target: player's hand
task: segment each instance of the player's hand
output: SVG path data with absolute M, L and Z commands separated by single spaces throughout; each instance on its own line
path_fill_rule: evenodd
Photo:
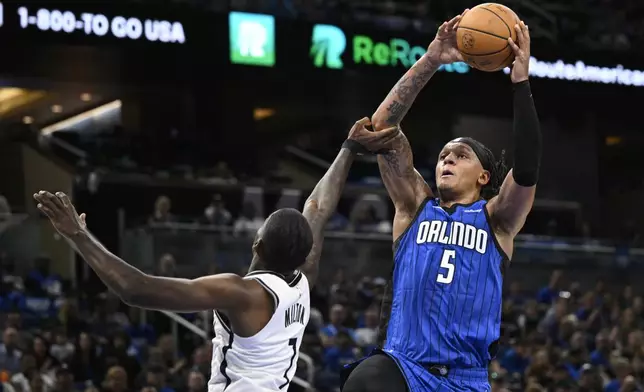
M 374 131 L 370 130 L 371 126 L 371 121 L 368 117 L 364 117 L 356 122 L 352 127 L 349 133 L 348 139 L 359 143 L 367 152 L 374 153 L 383 153 L 391 149 L 390 144 L 395 137 L 401 132 L 398 126 L 391 127 L 380 131 Z
M 463 13 L 442 24 L 439 28 L 435 37 L 428 47 L 426 55 L 432 61 L 439 64 L 450 64 L 456 62 L 462 62 L 463 58 L 457 46 L 456 35 L 456 30 L 461 19 L 470 9 L 466 9 Z
M 78 215 L 68 196 L 61 192 L 57 192 L 55 195 L 46 191 L 41 191 L 32 195 L 38 203 L 37 208 L 47 216 L 56 230 L 63 236 L 69 238 L 74 236 L 86 229 L 85 214 Z
M 511 69 L 511 79 L 513 83 L 519 83 L 528 80 L 529 76 L 530 50 L 530 36 L 528 27 L 522 20 L 514 27 L 517 34 L 517 42 L 513 42 L 512 38 L 508 38 L 508 42 L 515 54 L 515 60 Z

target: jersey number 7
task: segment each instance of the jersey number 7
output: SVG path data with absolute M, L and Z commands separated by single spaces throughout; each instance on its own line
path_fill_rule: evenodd
M 288 374 L 294 365 L 296 354 L 297 356 L 297 338 L 292 338 L 293 339 L 290 339 L 288 345 L 293 347 L 293 353 L 291 357 L 289 366 L 286 370 L 284 374 L 285 381 L 281 386 L 280 384 L 279 389 L 281 389 L 285 387 L 289 384 L 291 380 L 288 378 Z
M 456 254 L 456 250 L 444 250 L 442 257 L 441 256 L 440 268 L 446 270 L 446 275 L 441 272 L 438 273 L 436 281 L 443 284 L 449 284 L 453 281 L 455 269 L 454 262 Z

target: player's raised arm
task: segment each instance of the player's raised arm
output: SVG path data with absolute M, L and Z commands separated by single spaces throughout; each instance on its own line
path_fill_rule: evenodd
M 86 261 L 104 283 L 128 305 L 151 309 L 190 312 L 215 309 L 224 310 L 232 308 L 243 309 L 251 305 L 253 291 L 248 289 L 248 281 L 234 274 L 219 274 L 192 280 L 160 277 L 149 275 L 128 264 L 105 248 L 88 230 L 85 221 L 85 213 L 79 216 L 67 196 L 60 192 L 55 195 L 48 192 L 42 191 L 34 195 L 40 210 L 48 217 L 55 228 Z
M 365 128 L 371 124 L 370 120 L 365 117 L 354 124 L 347 139 L 333 162 L 325 174 L 315 187 L 305 204 L 303 214 L 310 224 L 313 235 L 313 245 L 304 265 L 300 269 L 306 276 L 312 289 L 317 279 L 320 259 L 324 236 L 324 229 L 328 221 L 335 211 L 343 190 L 354 157 L 358 154 L 383 151 L 399 132 L 398 128 L 394 127 L 378 132 L 371 132 Z
M 374 130 L 378 131 L 387 127 L 399 125 L 421 90 L 442 64 L 447 64 L 463 60 L 456 44 L 456 27 L 467 10 L 461 15 L 457 16 L 440 26 L 435 38 L 429 46 L 426 54 L 421 57 L 405 74 L 396 84 L 378 108 L 372 117 Z M 418 208 L 425 198 L 431 195 L 431 190 L 422 177 L 414 168 L 412 150 L 408 141 L 404 134 L 400 134 L 391 144 L 391 151 L 378 157 L 378 162 L 383 181 L 394 204 L 396 211 L 393 228 L 394 241 L 403 233 L 413 218 Z
M 506 177 L 497 196 L 488 202 L 488 210 L 496 229 L 513 238 L 522 228 L 534 201 L 541 159 L 542 145 L 542 138 L 539 121 L 533 100 L 529 83 L 530 39 L 528 26 L 521 21 L 516 27 L 518 43 L 508 40 L 516 55 L 511 74 L 514 93 L 513 103 L 514 109 L 514 162 L 513 167 Z

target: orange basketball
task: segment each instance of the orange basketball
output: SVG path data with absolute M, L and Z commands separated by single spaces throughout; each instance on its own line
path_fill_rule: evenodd
M 503 5 L 495 3 L 483 3 L 469 10 L 461 20 L 457 29 L 457 45 L 466 63 L 477 69 L 488 72 L 498 71 L 510 65 L 514 60 L 514 54 L 507 40 L 510 36 L 515 42 L 517 37 L 514 27 L 519 21 L 518 16 L 509 8 Z

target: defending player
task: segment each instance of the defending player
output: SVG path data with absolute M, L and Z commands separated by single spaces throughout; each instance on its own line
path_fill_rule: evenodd
M 344 385 L 343 392 L 454 391 L 489 391 L 487 366 L 495 355 L 500 332 L 503 272 L 512 256 L 514 238 L 522 227 L 533 203 L 540 165 L 541 147 L 540 128 L 528 81 L 530 42 L 528 27 L 522 22 L 516 26 L 518 42 L 509 42 L 517 56 L 511 74 L 514 91 L 514 166 L 507 176 L 489 149 L 471 138 L 458 138 L 447 143 L 440 153 L 436 168 L 437 198 L 414 168 L 411 147 L 402 132 L 392 143 L 392 150 L 378 159 L 383 180 L 395 206 L 394 229 L 394 268 L 389 297 L 391 307 L 383 350 L 377 351 L 357 365 Z M 461 15 L 441 26 L 427 53 L 397 83 L 372 118 L 376 131 L 399 123 L 422 88 L 442 64 L 462 61 L 455 42 L 455 31 Z
M 318 274 L 318 264 L 322 247 L 324 226 L 336 208 L 352 162 L 356 153 L 377 150 L 374 146 L 388 143 L 399 131 L 396 127 L 377 133 L 368 131 L 365 126 L 370 125 L 369 118 L 364 118 L 355 124 L 337 157 L 306 201 L 303 213 L 293 209 L 281 209 L 270 215 L 258 232 L 252 248 L 253 257 L 248 275 L 242 277 L 232 274 L 219 274 L 191 280 L 160 277 L 148 275 L 128 264 L 107 250 L 89 232 L 85 223 L 85 213 L 79 216 L 67 196 L 60 192 L 55 195 L 44 191 L 34 194 L 39 209 L 48 216 L 55 228 L 86 261 L 106 285 L 128 305 L 151 309 L 191 312 L 215 309 L 212 370 L 208 392 L 286 391 L 296 371 L 299 348 L 310 313 L 309 289 L 314 285 Z

